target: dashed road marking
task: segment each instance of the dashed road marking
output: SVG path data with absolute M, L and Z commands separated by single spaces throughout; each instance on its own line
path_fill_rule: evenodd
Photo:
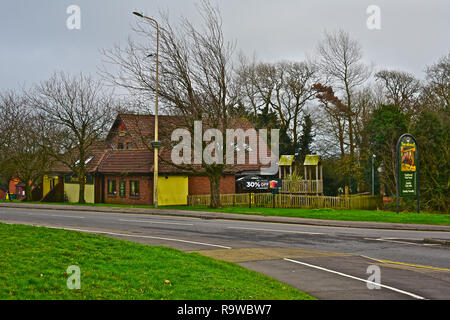
M 274 232 L 291 233 L 304 234 L 319 235 L 324 233 L 308 232 L 299 231 L 289 230 L 271 229 L 253 228 L 235 227 L 227 227 L 227 229 L 249 230 L 252 231 L 263 231 Z
M 119 221 L 130 222 L 148 223 L 153 224 L 160 224 L 177 225 L 192 226 L 195 224 L 182 223 L 166 222 L 160 221 L 144 220 L 140 220 L 122 219 L 118 219 Z

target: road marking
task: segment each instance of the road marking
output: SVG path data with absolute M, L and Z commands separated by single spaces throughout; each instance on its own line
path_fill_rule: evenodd
M 315 235 L 324 234 L 322 233 L 309 232 L 295 231 L 288 230 L 270 229 L 253 228 L 235 227 L 227 227 L 227 229 L 231 229 L 248 230 L 260 231 L 279 232 L 293 233 L 304 234 L 310 234 Z
M 55 217 L 59 217 L 72 218 L 81 219 L 85 219 L 85 217 L 74 216 L 64 215 L 58 215 L 50 214 L 49 216 Z
M 450 269 L 435 267 L 422 265 L 412 264 L 405 263 L 379 259 L 373 258 L 366 256 L 361 255 L 362 257 L 382 263 L 391 264 L 393 264 L 407 266 L 419 268 L 423 268 L 441 271 L 445 271 L 450 272 Z
M 198 242 L 179 239 L 168 238 L 151 236 L 137 235 L 118 233 L 109 232 L 96 230 L 78 229 L 72 228 L 61 227 L 43 226 L 45 227 L 55 229 L 62 229 L 70 231 L 74 231 L 90 233 L 104 234 L 111 235 L 130 237 L 140 238 L 144 238 L 160 240 L 171 241 L 187 243 L 200 245 L 207 246 L 217 247 L 225 249 L 232 249 L 231 247 L 213 244 Z
M 44 214 L 46 215 L 31 213 L 26 213 L 27 215 L 32 216 L 50 217 L 57 217 L 72 218 L 81 219 L 85 219 L 85 217 L 74 216 L 68 215 L 64 215 L 48 214 Z
M 286 261 L 292 262 L 294 263 L 303 265 L 320 270 L 339 275 L 345 277 L 360 281 L 371 284 L 379 286 L 396 292 L 410 296 L 416 299 L 425 300 L 427 299 L 418 295 L 402 290 L 389 286 L 377 283 L 364 279 L 356 277 L 336 271 L 317 266 L 302 262 L 286 258 L 283 259 Z
M 145 223 L 160 224 L 178 225 L 191 226 L 195 225 L 193 224 L 182 223 L 164 222 L 159 221 L 145 220 L 133 220 L 123 219 L 119 219 L 119 221 L 132 222 L 141 222 Z
M 429 246 L 427 247 L 434 246 L 441 246 L 441 244 L 436 244 L 420 243 L 416 243 L 404 241 L 392 240 L 395 239 L 400 239 L 398 238 L 363 238 L 366 240 L 378 241 L 395 243 L 411 245 L 420 246 Z M 421 239 L 403 239 L 406 240 L 423 240 Z

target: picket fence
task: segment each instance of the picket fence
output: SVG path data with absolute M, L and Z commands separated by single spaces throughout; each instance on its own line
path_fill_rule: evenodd
M 313 196 L 294 194 L 250 193 L 245 193 L 241 194 L 221 194 L 221 203 L 223 207 L 232 206 L 262 207 L 271 208 L 294 208 L 317 209 L 325 208 L 336 209 L 362 209 L 373 210 L 379 208 L 382 203 L 382 198 L 378 196 L 340 196 L 336 197 L 328 196 Z M 189 206 L 209 206 L 210 202 L 210 195 L 189 195 L 187 201 Z

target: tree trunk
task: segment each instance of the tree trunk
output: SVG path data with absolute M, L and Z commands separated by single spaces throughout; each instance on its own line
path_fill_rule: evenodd
M 79 177 L 79 199 L 78 203 L 80 204 L 84 204 L 86 203 L 85 198 L 85 187 L 86 177 L 85 170 L 84 168 L 80 170 Z
M 221 174 L 219 173 L 213 173 L 215 174 L 209 176 L 211 193 L 210 203 L 210 207 L 213 208 L 218 208 L 221 206 L 220 195 L 220 186 Z
M 32 197 L 32 185 L 28 182 L 24 182 L 25 184 L 25 200 L 23 201 L 29 202 L 33 200 Z

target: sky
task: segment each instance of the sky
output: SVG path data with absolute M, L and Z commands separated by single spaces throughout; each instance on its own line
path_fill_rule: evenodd
M 386 68 L 407 71 L 423 79 L 425 67 L 434 63 L 441 57 L 450 52 L 450 0 L 308 0 L 215 0 L 222 12 L 224 34 L 228 40 L 236 42 L 237 51 L 266 62 L 285 60 L 302 61 L 309 57 L 313 57 L 318 44 L 326 31 L 331 32 L 341 29 L 348 32 L 363 48 L 365 62 L 373 64 L 377 70 Z M 45 80 L 56 71 L 75 73 L 83 72 L 97 77 L 98 68 L 102 63 L 101 49 L 109 49 L 115 44 L 124 44 L 132 32 L 131 28 L 137 17 L 131 14 L 133 10 L 158 19 L 160 10 L 167 11 L 173 20 L 183 16 L 194 22 L 200 21 L 196 6 L 198 0 L 14 0 L 1 0 L 0 5 L 0 90 L 8 89 L 27 88 L 37 82 Z M 370 30 L 367 26 L 367 20 L 371 18 L 373 11 L 367 13 L 367 8 L 373 4 L 380 10 L 379 29 Z M 73 4 L 80 8 L 80 29 L 69 29 L 66 21 L 73 22 L 71 13 L 66 11 Z

